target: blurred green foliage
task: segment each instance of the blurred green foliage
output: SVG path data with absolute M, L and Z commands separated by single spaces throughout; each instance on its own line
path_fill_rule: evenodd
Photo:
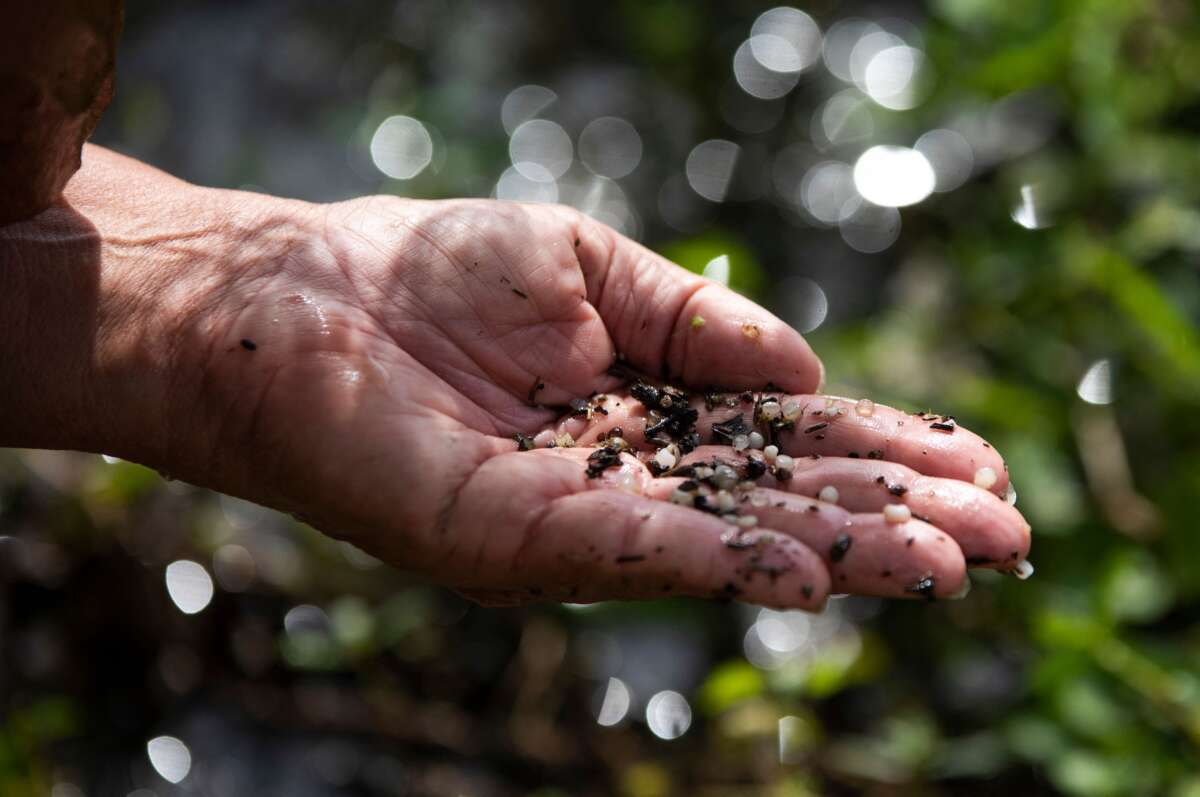
M 310 530 L 159 478 L 136 465 L 37 453 L 0 456 L 0 525 L 31 543 L 3 562 L 4 670 L 0 672 L 0 794 L 48 794 L 53 783 L 77 782 L 90 794 L 125 794 L 147 779 L 142 744 L 161 727 L 181 727 L 198 759 L 229 754 L 185 721 L 200 705 L 239 714 L 265 738 L 354 739 L 360 762 L 398 761 L 407 776 L 375 781 L 366 762 L 344 783 L 313 775 L 287 793 L 737 795 L 1200 795 L 1200 554 L 1195 516 L 1200 483 L 1200 11 L 1186 0 L 932 0 L 919 23 L 936 79 L 934 93 L 913 111 L 872 111 L 878 137 L 908 140 L 959 115 L 1013 101 L 1047 130 L 1037 147 L 980 166 L 967 185 L 905 210 L 898 244 L 875 257 L 829 256 L 835 234 L 753 203 L 716 207 L 694 232 L 675 231 L 655 220 L 656 186 L 631 185 L 650 244 L 694 271 L 727 254 L 734 288 L 788 313 L 776 285 L 797 273 L 827 284 L 830 320 L 809 337 L 829 366 L 830 392 L 952 412 L 1003 451 L 1034 534 L 1035 579 L 1021 583 L 982 571 L 969 598 L 954 604 L 893 604 L 854 619 L 855 637 L 831 637 L 807 657 L 767 670 L 748 663 L 741 644 L 748 614 L 733 607 L 688 602 L 483 611 L 417 584 Z M 606 26 L 531 2 L 521 11 L 571 32 L 548 34 L 527 78 L 564 59 L 562 38 L 690 95 L 711 134 L 722 134 L 714 86 L 761 5 L 621 2 Z M 700 669 L 678 676 L 696 714 L 688 734 L 667 743 L 629 719 L 613 729 L 595 724 L 596 692 L 609 676 L 594 650 L 643 632 L 665 644 L 638 666 L 666 669 L 676 655 Z M 446 167 L 408 184 L 378 182 L 373 189 L 440 196 L 486 189 L 506 157 L 499 130 L 454 133 L 453 118 L 473 96 L 462 84 L 425 87 L 414 67 L 367 110 L 375 122 L 390 112 L 421 113 L 446 131 Z M 259 569 L 248 592 L 221 590 L 203 615 L 182 618 L 162 594 L 162 565 L 184 556 L 204 563 L 233 543 L 251 551 Z M 170 136 L 185 136 L 162 92 L 136 78 L 126 82 L 108 122 L 109 141 L 171 165 Z M 362 106 L 333 96 L 312 98 L 310 125 L 365 146 Z M 1113 403 L 1081 402 L 1075 386 L 1100 357 L 1112 362 Z M 1046 224 L 1030 230 L 1012 220 L 1023 186 L 1036 186 Z M 282 616 L 297 603 L 319 606 L 328 624 L 286 634 Z M 250 152 L 226 178 L 277 190 Z M 779 142 L 802 138 L 812 106 L 798 100 Z M 166 36 L 148 9 L 134 9 L 131 37 Z M 680 159 L 693 142 L 648 142 L 647 158 Z M 850 13 L 824 2 L 811 10 L 823 26 Z M 328 24 L 330 48 L 344 29 Z

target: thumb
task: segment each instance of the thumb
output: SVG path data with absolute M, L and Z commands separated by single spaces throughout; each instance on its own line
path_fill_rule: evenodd
M 767 310 L 718 283 L 692 273 L 590 218 L 581 215 L 576 223 L 575 250 L 586 280 L 588 299 L 597 310 L 620 352 L 633 366 L 648 373 L 677 378 L 694 387 L 723 386 L 732 388 L 759 387 L 769 382 L 788 392 L 816 392 L 823 381 L 823 365 L 800 334 Z

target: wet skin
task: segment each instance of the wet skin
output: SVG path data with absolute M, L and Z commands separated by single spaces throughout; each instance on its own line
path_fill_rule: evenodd
M 644 409 L 627 396 L 627 378 L 609 373 L 619 353 L 628 367 L 698 389 L 717 384 L 737 389 L 773 386 L 813 402 L 823 369 L 800 335 L 748 300 L 674 265 L 571 209 L 477 200 L 422 202 L 380 196 L 325 206 L 192 186 L 91 146 L 62 206 L 0 236 L 0 252 L 50 260 L 72 245 L 94 249 L 93 323 L 45 342 L 37 357 L 63 376 L 42 401 L 13 399 L 23 425 L 0 420 L 0 443 L 102 451 L 151 465 L 183 479 L 288 511 L 394 564 L 488 602 L 646 598 L 677 594 L 728 597 L 777 606 L 819 608 L 830 592 L 948 596 L 961 587 L 967 560 L 1007 570 L 1028 551 L 1028 526 L 1000 497 L 1008 484 L 1000 455 L 963 428 L 949 434 L 882 406 L 870 417 L 842 415 L 818 438 L 801 427 L 780 437 L 782 451 L 801 457 L 790 482 L 759 481 L 771 501 L 747 509 L 759 522 L 730 547 L 726 520 L 668 501 L 679 478 L 653 479 L 645 466 Z M 593 479 L 586 475 L 588 447 L 518 451 L 514 434 L 543 435 L 569 428 L 585 444 L 622 422 L 639 449 Z M 610 392 L 614 411 L 591 422 L 565 418 L 570 400 Z M 924 519 L 888 525 L 880 512 L 884 503 L 902 501 Z M 968 483 L 984 464 L 1000 475 L 992 495 Z M 733 410 L 699 405 L 701 436 Z M 840 507 L 811 500 L 827 483 L 840 489 Z M 854 539 L 835 562 L 830 549 L 843 533 Z M 740 456 L 725 448 L 695 451 L 694 457 Z M 886 489 L 895 483 L 907 487 L 901 498 Z

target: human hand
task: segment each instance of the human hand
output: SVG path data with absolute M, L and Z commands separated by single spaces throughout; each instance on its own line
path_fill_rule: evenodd
M 87 371 L 88 392 L 105 394 L 103 420 L 71 444 L 138 460 L 184 479 L 288 511 L 392 563 L 492 602 L 546 598 L 580 601 L 673 594 L 728 596 L 770 605 L 818 608 L 832 590 L 887 595 L 952 595 L 964 583 L 966 559 L 1010 570 L 1029 548 L 1028 527 L 1012 507 L 969 483 L 980 468 L 992 468 L 1000 494 L 1008 484 L 997 452 L 962 428 L 950 434 L 886 408 L 835 416 L 824 434 L 780 431 L 784 455 L 825 457 L 798 461 L 790 482 L 763 475 L 761 496 L 738 507 L 761 524 L 749 528 L 671 501 L 680 478 L 655 479 L 631 452 L 589 479 L 586 447 L 519 450 L 513 435 L 569 427 L 584 444 L 621 425 L 628 440 L 641 447 L 646 408 L 628 397 L 626 377 L 609 373 L 619 353 L 632 368 L 694 386 L 760 387 L 769 381 L 813 411 L 826 407 L 816 396 L 821 367 L 801 337 L 765 311 L 721 286 L 688 273 L 571 209 L 480 201 L 423 202 L 381 197 L 323 206 L 196 188 L 91 148 L 95 176 L 68 198 L 100 230 L 98 324 Z M 608 416 L 562 421 L 563 407 L 598 393 L 610 394 Z M 894 499 L 930 520 L 887 523 L 880 509 Z M 841 506 L 806 499 L 826 485 L 838 488 Z M 701 439 L 723 413 L 698 412 Z

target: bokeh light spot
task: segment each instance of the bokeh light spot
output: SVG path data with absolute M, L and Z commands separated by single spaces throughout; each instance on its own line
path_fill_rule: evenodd
M 214 590 L 212 579 L 202 565 L 190 560 L 179 560 L 168 564 L 165 573 L 165 581 L 169 597 L 181 612 L 189 615 L 198 613 L 208 606 L 213 596 Z
M 609 727 L 616 725 L 622 721 L 628 713 L 632 698 L 631 693 L 625 682 L 618 678 L 609 677 L 597 715 L 597 723 L 602 726 Z
M 1090 404 L 1099 405 L 1111 404 L 1114 398 L 1111 360 L 1103 358 L 1094 362 L 1087 370 L 1077 385 L 1077 393 L 1081 399 Z
M 504 171 L 496 184 L 495 195 L 497 199 L 525 202 L 536 202 L 553 203 L 559 201 L 559 189 L 554 177 L 548 170 L 536 163 L 525 163 L 523 172 L 512 166 Z
M 386 118 L 376 130 L 370 142 L 370 152 L 373 163 L 381 172 L 393 179 L 406 180 L 414 178 L 429 165 L 433 157 L 433 141 L 427 129 L 420 121 L 408 116 L 397 115 Z
M 728 140 L 710 139 L 699 144 L 690 152 L 686 161 L 685 172 L 689 184 L 696 193 L 712 202 L 720 202 L 724 200 L 734 173 L 740 152 L 738 145 Z
M 859 157 L 853 169 L 853 179 L 855 187 L 862 196 L 874 204 L 887 207 L 899 207 L 911 205 L 922 201 L 932 193 L 936 179 L 929 161 L 918 151 L 905 147 L 882 145 L 870 148 Z
M 941 192 L 952 191 L 965 183 L 971 176 L 974 166 L 974 154 L 970 143 L 958 132 L 947 129 L 933 129 L 924 134 L 914 143 L 914 148 L 927 158 L 936 175 L 934 191 Z
M 531 179 L 541 181 L 541 172 L 548 172 L 552 178 L 559 178 L 570 168 L 573 158 L 573 146 L 570 138 L 560 125 L 550 120 L 534 119 L 523 123 L 513 132 L 509 144 L 509 153 L 513 166 L 522 174 Z
M 555 92 L 544 86 L 531 84 L 518 87 L 509 92 L 501 106 L 501 121 L 506 134 L 511 136 L 521 124 L 535 117 L 556 101 L 557 97 Z
M 755 57 L 753 48 L 766 49 L 769 45 L 760 40 L 774 41 L 784 48 L 788 44 L 778 37 L 771 35 L 753 37 L 742 43 L 735 53 L 733 60 L 733 71 L 736 82 L 747 94 L 762 100 L 776 99 L 784 96 L 796 86 L 799 79 L 799 72 L 776 72 L 762 65 Z
M 160 736 L 149 740 L 146 747 L 149 760 L 156 772 L 167 781 L 174 784 L 179 783 L 187 776 L 191 769 L 192 761 L 189 749 L 180 739 L 170 736 Z
M 702 272 L 705 277 L 713 280 L 723 285 L 728 285 L 730 276 L 731 266 L 728 255 L 722 254 L 711 259 L 704 267 Z
M 762 13 L 752 25 L 750 41 L 752 54 L 756 61 L 768 70 L 783 73 L 797 73 L 809 68 L 821 54 L 821 32 L 813 18 L 801 10 L 790 7 L 777 7 Z
M 660 738 L 667 740 L 673 740 L 685 734 L 690 727 L 692 719 L 691 707 L 685 697 L 676 691 L 665 690 L 657 693 L 648 701 L 646 709 L 646 721 L 651 731 Z
M 616 117 L 601 117 L 590 122 L 579 136 L 579 156 L 584 165 L 595 174 L 615 179 L 626 176 L 634 170 L 641 160 L 643 147 L 641 138 L 634 126 L 627 121 Z

